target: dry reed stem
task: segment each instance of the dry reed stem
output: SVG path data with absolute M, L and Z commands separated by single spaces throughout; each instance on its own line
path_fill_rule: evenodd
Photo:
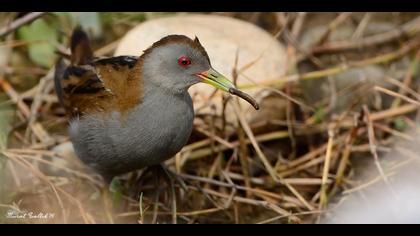
M 378 86 L 374 86 L 374 90 L 382 92 L 391 96 L 397 97 L 410 103 L 414 104 L 418 106 L 420 106 L 420 102 L 398 93 L 382 87 Z
M 19 95 L 9 83 L 0 75 L 0 86 L 17 106 L 22 113 L 26 119 L 30 119 L 31 115 L 31 110 L 22 100 L 19 96 Z M 31 128 L 33 132 L 39 140 L 46 144 L 50 144 L 52 140 L 48 133 L 45 130 L 42 125 L 38 122 L 33 122 L 31 126 Z
M 383 176 L 379 175 L 377 176 L 372 178 L 357 186 L 347 190 L 343 191 L 343 194 L 350 194 L 359 191 L 361 191 L 369 187 L 382 181 L 383 181 Z M 409 157 L 408 159 L 401 162 L 389 168 L 389 169 L 386 174 L 387 178 L 391 177 L 397 174 L 397 170 L 400 168 L 412 163 L 418 161 L 418 157 L 415 155 L 413 159 L 413 157 Z M 403 151 L 402 154 L 403 154 L 407 152 Z
M 420 94 L 418 93 L 414 90 L 408 87 L 406 84 L 399 81 L 395 79 L 388 77 L 389 78 L 385 78 L 388 82 L 395 86 L 399 87 L 400 91 L 399 90 L 398 94 L 403 95 L 407 94 L 407 93 L 414 97 L 418 100 L 420 100 Z M 398 107 L 400 104 L 393 103 L 392 107 Z M 397 99 L 395 100 L 399 100 L 401 99 Z
M 333 31 L 337 29 L 338 26 L 345 22 L 348 18 L 352 16 L 352 13 L 347 12 L 345 13 L 341 13 L 332 21 L 330 23 L 324 33 L 322 34 L 317 43 L 315 43 L 315 47 L 324 44 L 328 39 L 330 35 Z
M 410 141 L 414 141 L 414 138 L 411 136 L 402 132 L 396 130 L 384 125 L 376 123 L 373 124 L 374 128 L 376 128 L 385 132 L 391 134 L 395 137 L 398 137 L 405 140 Z
M 393 41 L 405 36 L 412 36 L 417 34 L 420 30 L 420 17 L 418 17 L 401 26 L 401 27 L 387 32 L 365 37 L 366 38 L 354 39 L 350 41 L 340 41 L 327 43 L 323 45 L 313 48 L 311 52 L 314 54 L 329 52 L 328 53 L 339 51 L 342 50 L 346 50 L 359 49 L 367 47 L 375 46 Z
M 394 117 L 406 114 L 411 113 L 418 110 L 419 109 L 418 105 L 414 104 L 406 104 L 408 105 L 403 105 L 399 107 L 395 108 L 393 108 L 377 112 L 370 115 L 370 120 L 372 121 L 376 121 Z
M 47 14 L 47 12 L 32 12 L 12 22 L 8 25 L 0 29 L 0 38 L 5 36 L 13 32 L 20 27 L 33 21 Z
M 272 203 L 266 201 L 256 200 L 241 197 L 235 196 L 233 199 L 233 201 L 252 205 L 261 206 L 271 210 L 283 216 L 291 217 L 290 218 L 293 222 L 298 222 L 302 221 L 298 218 L 299 217 L 293 216 L 287 211 Z M 229 198 L 229 196 L 225 194 L 213 190 L 207 189 L 203 190 L 212 195 L 223 198 Z
M 286 182 L 284 183 L 289 190 L 299 199 L 299 202 L 300 200 L 307 209 L 308 207 L 308 210 L 313 211 L 315 208 L 310 204 L 309 203 L 293 186 Z
M 322 175 L 322 181 L 321 190 L 319 210 L 322 210 L 327 205 L 328 201 L 328 197 L 327 190 L 328 188 L 327 181 L 329 173 L 331 158 L 332 160 L 332 153 L 334 145 L 334 131 L 332 127 L 328 132 L 329 139 L 328 140 L 324 165 Z
M 372 156 L 373 156 L 375 165 L 378 170 L 380 174 L 380 175 L 385 183 L 394 195 L 395 196 L 397 195 L 389 183 L 389 181 L 380 163 L 379 158 L 377 151 L 376 141 L 375 134 L 373 126 L 373 122 L 370 118 L 370 114 L 369 110 L 366 105 L 363 106 L 364 120 L 368 129 L 368 136 L 369 144 Z
M 364 31 L 365 31 L 368 24 L 371 19 L 372 13 L 366 12 L 368 13 L 365 13 L 362 19 L 358 25 L 351 38 L 352 40 L 359 39 L 363 36 Z
M 259 85 L 250 84 L 246 84 L 238 85 L 239 89 L 247 89 L 256 87 L 261 86 L 279 86 L 291 82 L 296 82 L 300 80 L 307 80 L 318 79 L 339 74 L 344 72 L 352 68 L 358 68 L 376 64 L 388 63 L 401 57 L 408 53 L 410 51 L 420 46 L 420 36 L 412 39 L 406 43 L 399 49 L 393 52 L 388 53 L 366 59 L 358 61 L 350 62 L 322 70 L 293 75 L 285 76 L 279 78 L 262 81 Z
M 3 151 L 2 154 L 9 159 L 16 162 L 17 163 L 23 167 L 29 170 L 37 177 L 44 181 L 50 186 L 54 193 L 56 197 L 61 210 L 64 223 L 68 222 L 67 221 L 64 205 L 62 200 L 58 193 L 56 186 L 40 171 L 36 168 L 30 163 L 17 155 L 9 155 L 11 154 Z
M 244 115 L 240 109 L 238 103 L 234 103 L 233 107 L 242 127 L 247 135 L 250 141 L 258 155 L 258 156 L 264 165 L 266 169 L 270 175 L 273 179 L 273 180 L 278 181 L 278 177 L 275 171 L 269 162 L 267 158 L 260 148 L 254 135 L 247 122 L 244 117 Z
M 348 165 L 349 160 L 352 149 L 351 149 L 353 141 L 356 139 L 359 128 L 361 128 L 357 124 L 350 132 L 347 137 L 345 141 L 345 146 L 343 151 L 342 152 L 341 158 L 336 174 L 336 180 L 333 188 L 332 193 L 335 193 L 338 188 L 342 183 L 344 178 L 344 174 L 346 170 L 346 166 Z

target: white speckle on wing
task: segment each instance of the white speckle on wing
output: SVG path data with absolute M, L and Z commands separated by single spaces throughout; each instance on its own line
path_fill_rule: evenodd
M 70 122 L 68 130 L 70 136 L 72 137 L 77 136 L 77 135 L 79 131 L 79 127 L 80 121 L 79 116 L 75 116 L 71 121 L 70 119 Z

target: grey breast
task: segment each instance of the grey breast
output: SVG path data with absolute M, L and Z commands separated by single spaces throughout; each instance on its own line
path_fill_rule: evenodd
M 121 119 L 119 112 L 112 113 L 108 118 L 104 119 L 94 115 L 85 117 L 80 120 L 75 120 L 70 123 L 69 133 L 77 154 L 81 160 L 98 171 L 105 174 L 112 174 L 116 175 L 135 170 L 147 166 L 158 164 L 175 155 L 187 142 L 192 130 L 194 114 L 192 101 L 187 91 L 181 94 L 176 94 L 166 93 L 160 90 L 154 90 L 154 92 L 146 92 L 143 103 L 131 111 L 125 119 Z

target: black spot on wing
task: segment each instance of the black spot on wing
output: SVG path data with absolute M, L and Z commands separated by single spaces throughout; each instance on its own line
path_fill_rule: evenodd
M 67 93 L 78 94 L 88 94 L 97 93 L 105 89 L 98 87 L 90 87 L 69 85 L 65 89 L 64 87 L 64 91 Z
M 63 79 L 67 79 L 72 75 L 79 77 L 81 77 L 85 75 L 89 70 L 80 67 L 74 66 L 69 66 L 65 72 L 64 71 Z
M 102 59 L 97 60 L 93 63 L 95 64 L 106 65 L 111 65 L 115 68 L 119 66 L 128 66 L 130 69 L 134 67 L 138 59 L 138 57 L 134 56 L 116 56 L 118 57 L 113 57 Z
M 86 80 L 83 84 L 78 86 L 76 85 L 71 84 L 66 86 L 63 90 L 67 93 L 76 94 L 82 94 L 97 93 L 102 91 L 105 90 L 102 83 L 100 79 L 97 76 L 90 79 Z

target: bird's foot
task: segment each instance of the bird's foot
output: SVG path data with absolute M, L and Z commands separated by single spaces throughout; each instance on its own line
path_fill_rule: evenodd
M 180 178 L 180 176 L 175 173 L 174 173 L 163 164 L 160 164 L 160 168 L 162 169 L 165 174 L 166 179 L 168 182 L 168 184 L 170 180 L 171 181 L 175 180 L 184 191 L 188 191 L 187 186 L 182 178 Z
M 155 213 L 153 218 L 153 222 L 155 222 L 157 216 L 158 206 L 158 200 L 160 192 L 159 186 L 159 178 L 161 173 L 164 172 L 163 176 L 165 180 L 168 184 L 169 186 L 171 203 L 172 219 L 172 223 L 176 224 L 177 222 L 177 209 L 176 194 L 174 180 L 179 184 L 182 189 L 186 191 L 187 189 L 186 185 L 183 180 L 179 178 L 179 176 L 174 173 L 172 173 L 164 164 L 160 164 L 152 167 L 155 172 L 156 188 L 157 189 L 156 194 L 156 199 L 154 211 Z

